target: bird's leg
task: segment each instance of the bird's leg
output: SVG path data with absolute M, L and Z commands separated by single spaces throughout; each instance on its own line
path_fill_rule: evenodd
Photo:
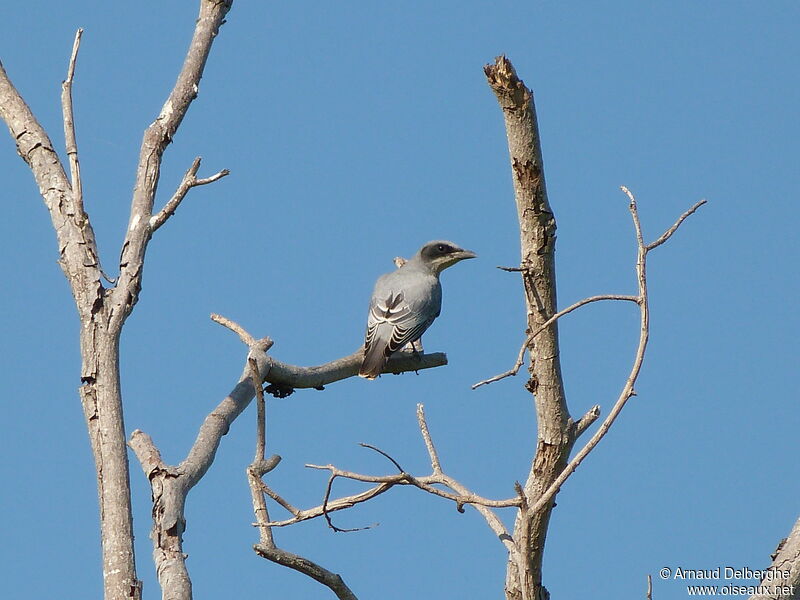
M 411 345 L 414 356 L 418 361 L 421 361 L 420 353 L 424 352 L 420 337 L 420 339 L 410 343 Z M 419 344 L 419 351 L 417 348 L 417 344 Z

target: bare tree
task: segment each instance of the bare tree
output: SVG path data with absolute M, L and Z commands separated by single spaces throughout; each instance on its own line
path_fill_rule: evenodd
M 174 213 L 191 188 L 215 182 L 229 174 L 225 169 L 205 178 L 197 178 L 201 158 L 195 159 L 174 193 L 159 211 L 154 209 L 162 157 L 196 96 L 209 52 L 233 0 L 200 0 L 199 13 L 190 45 L 175 84 L 157 117 L 145 130 L 141 146 L 127 232 L 121 248 L 118 275 L 111 280 L 102 269 L 94 232 L 84 202 L 72 104 L 72 90 L 82 30 L 77 31 L 62 89 L 62 103 L 69 176 L 51 140 L 0 65 L 0 116 L 6 122 L 18 153 L 29 166 L 49 212 L 56 234 L 61 266 L 70 285 L 80 320 L 81 384 L 79 391 L 95 461 L 98 488 L 105 599 L 141 598 L 141 583 L 136 574 L 127 451 L 119 368 L 119 345 L 122 328 L 137 302 L 142 282 L 145 254 L 151 237 Z M 150 438 L 135 430 L 130 441 L 153 485 L 153 537 L 159 581 L 165 598 L 191 598 L 191 587 L 181 548 L 184 525 L 183 510 L 186 494 L 208 470 L 222 435 L 255 395 L 247 371 L 233 391 L 206 420 L 187 459 L 175 468 L 164 466 Z M 294 367 L 266 357 L 263 346 L 259 358 L 264 376 L 275 395 L 287 395 L 294 388 L 317 387 L 357 374 L 361 351 L 319 367 Z M 439 352 L 412 359 L 402 355 L 391 360 L 384 370 L 394 373 L 446 365 L 446 357 Z
M 498 500 L 481 497 L 446 472 L 431 435 L 422 404 L 417 407 L 418 426 L 432 466 L 430 475 L 412 476 L 397 460 L 375 446 L 366 446 L 389 460 L 396 472 L 386 475 L 365 475 L 330 465 L 307 465 L 329 473 L 321 504 L 299 510 L 262 480 L 281 460 L 277 455 L 266 457 L 264 392 L 283 397 L 300 388 L 318 388 L 356 374 L 364 349 L 316 368 L 287 365 L 266 354 L 273 345 L 269 338 L 257 339 L 231 320 L 212 314 L 214 320 L 238 334 L 249 350 L 242 374 L 229 395 L 207 416 L 184 460 L 175 466 L 164 463 L 154 442 L 145 432 L 134 430 L 128 441 L 150 482 L 152 492 L 154 557 L 163 598 L 190 599 L 193 593 L 183 551 L 184 509 L 188 494 L 210 468 L 224 433 L 255 397 L 258 427 L 254 460 L 247 470 L 259 538 L 253 549 L 263 558 L 298 571 L 324 584 L 340 599 L 356 598 L 340 576 L 303 557 L 278 548 L 272 530 L 322 516 L 335 531 L 347 531 L 334 525 L 332 514 L 369 500 L 402 484 L 454 502 L 459 512 L 471 505 L 482 515 L 509 555 L 505 588 L 508 600 L 542 600 L 549 597 L 542 578 L 542 561 L 550 515 L 561 486 L 602 439 L 634 392 L 649 337 L 647 254 L 667 241 L 705 201 L 697 202 L 657 239 L 646 243 L 634 197 L 626 187 L 637 250 L 635 268 L 638 293 L 634 295 L 606 294 L 587 298 L 558 311 L 556 299 L 555 240 L 556 220 L 548 201 L 533 96 L 504 56 L 484 68 L 505 120 L 520 229 L 521 266 L 503 269 L 521 274 L 527 310 L 525 339 L 513 368 L 475 384 L 475 388 L 518 374 L 528 355 L 530 375 L 525 388 L 531 393 L 538 421 L 536 451 L 525 483 L 516 483 L 514 496 Z M 122 327 L 139 299 L 146 251 L 152 235 L 167 222 L 193 187 L 214 183 L 229 174 L 226 169 L 199 179 L 200 157 L 189 167 L 172 196 L 156 211 L 155 206 L 162 157 L 195 97 L 211 47 L 232 4 L 231 0 L 202 0 L 192 40 L 176 82 L 156 119 L 144 130 L 129 220 L 117 274 L 113 279 L 103 272 L 92 225 L 84 203 L 71 95 L 82 31 L 77 32 L 61 90 L 67 161 L 65 167 L 49 137 L 0 66 L 0 115 L 6 123 L 20 155 L 30 167 L 55 228 L 61 266 L 70 285 L 80 320 L 81 384 L 79 391 L 95 461 L 99 501 L 105 599 L 141 598 L 141 584 L 136 573 L 126 439 L 119 371 L 119 346 Z M 631 370 L 614 404 L 589 440 L 573 455 L 576 442 L 600 417 L 598 405 L 576 420 L 570 414 L 563 387 L 559 357 L 557 320 L 583 306 L 602 300 L 634 302 L 640 312 L 640 335 Z M 773 566 L 791 570 L 790 586 L 800 580 L 800 520 L 775 553 Z M 441 352 L 411 356 L 400 353 L 389 361 L 384 372 L 397 373 L 436 367 L 448 362 Z M 371 484 L 364 492 L 333 498 L 333 486 L 338 477 Z M 514 529 L 508 531 L 496 511 L 504 509 L 517 511 Z M 266 498 L 290 513 L 286 519 L 271 519 Z

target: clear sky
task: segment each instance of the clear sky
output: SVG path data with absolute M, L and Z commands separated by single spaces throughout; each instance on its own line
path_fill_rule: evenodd
M 635 242 L 621 184 L 637 194 L 646 237 L 653 239 L 701 197 L 710 201 L 650 258 L 652 341 L 637 391 L 612 431 L 560 492 L 548 538 L 544 578 L 553 598 L 644 598 L 646 574 L 654 574 L 657 600 L 686 598 L 685 582 L 659 580 L 659 568 L 763 567 L 800 512 L 797 397 L 798 185 L 800 6 L 795 2 L 471 2 L 404 3 L 236 2 L 213 48 L 199 94 L 165 159 L 157 201 L 164 203 L 195 155 L 203 156 L 202 176 L 228 167 L 230 177 L 194 191 L 150 244 L 142 295 L 121 339 L 127 428 L 150 432 L 169 463 L 183 459 L 203 418 L 231 389 L 243 367 L 244 347 L 207 316 L 217 311 L 276 341 L 273 356 L 295 364 L 315 365 L 352 352 L 361 343 L 369 294 L 375 278 L 431 238 L 450 238 L 480 255 L 443 274 L 444 310 L 425 338 L 426 350 L 448 352 L 448 367 L 370 382 L 354 379 L 269 402 L 268 449 L 285 459 L 268 480 L 296 506 L 312 506 L 322 500 L 326 475 L 302 468 L 305 463 L 326 463 L 373 474 L 391 473 L 391 464 L 356 443 L 374 443 L 418 475 L 430 469 L 415 421 L 415 403 L 423 402 L 447 472 L 482 495 L 505 499 L 527 475 L 535 440 L 535 416 L 521 377 L 471 391 L 469 385 L 512 366 L 524 334 L 523 302 L 518 277 L 494 268 L 519 261 L 517 227 L 502 119 L 481 67 L 506 52 L 536 96 L 551 204 L 558 220 L 558 295 L 562 306 L 596 293 L 634 293 Z M 0 220 L 4 392 L 0 573 L 7 598 L 99 598 L 101 587 L 94 473 L 79 400 L 78 320 L 57 259 L 54 234 L 30 173 L 5 134 L 0 140 L 0 177 L 6 217 Z M 115 273 L 142 132 L 158 112 L 181 64 L 197 11 L 196 2 L 109 2 L 30 0 L 7 9 L 0 24 L 0 59 L 58 147 L 64 147 L 58 93 L 76 28 L 85 27 L 74 92 L 86 200 L 107 272 Z M 277 543 L 340 573 L 361 598 L 500 598 L 506 554 L 477 513 L 411 489 L 400 489 L 334 518 L 341 527 L 381 524 L 361 533 L 335 534 L 320 520 L 276 532 Z M 253 456 L 254 411 L 251 406 L 225 437 L 213 468 L 188 498 L 185 548 L 197 598 L 243 597 L 329 598 L 321 585 L 258 558 L 250 548 L 257 538 L 244 470 Z M 622 303 L 587 307 L 562 322 L 562 361 L 572 415 L 579 416 L 597 402 L 607 414 L 631 366 L 638 326 L 636 307 Z M 159 596 L 151 557 L 149 487 L 134 457 L 131 463 L 139 569 L 148 599 Z

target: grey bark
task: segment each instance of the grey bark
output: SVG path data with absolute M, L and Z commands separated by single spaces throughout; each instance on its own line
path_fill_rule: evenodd
M 141 598 L 141 583 L 136 576 L 127 453 L 119 373 L 119 340 L 122 327 L 136 302 L 141 285 L 143 260 L 151 232 L 150 219 L 159 175 L 161 157 L 197 92 L 197 87 L 213 40 L 232 3 L 202 0 L 194 36 L 177 82 L 160 115 L 145 133 L 136 179 L 129 228 L 121 251 L 120 274 L 115 285 L 107 289 L 101 282 L 102 273 L 94 233 L 83 203 L 78 169 L 72 167 L 73 181 L 69 180 L 51 141 L 11 82 L 4 68 L 0 64 L 0 115 L 7 125 L 20 155 L 30 168 L 49 212 L 56 235 L 60 255 L 59 262 L 70 285 L 81 323 L 80 346 L 82 361 L 79 391 L 95 461 L 98 489 L 105 599 L 109 600 L 136 599 Z M 77 165 L 77 148 L 74 138 L 70 99 L 65 105 L 65 124 L 71 166 Z M 69 96 L 78 41 L 76 40 L 65 89 L 63 97 Z
M 520 231 L 521 270 L 527 309 L 527 334 L 536 331 L 556 313 L 555 245 L 556 221 L 547 199 L 540 140 L 532 93 L 517 76 L 510 62 L 504 57 L 498 57 L 494 64 L 484 67 L 487 79 L 500 104 L 505 122 Z M 523 489 L 528 504 L 532 506 L 547 489 L 567 463 L 574 442 L 573 423 L 566 404 L 560 365 L 557 323 L 553 322 L 542 331 L 533 343 L 529 344 L 530 374 L 526 387 L 533 394 L 538 424 L 536 454 Z M 546 535 L 553 503 L 552 499 L 543 509 L 536 512 L 521 510 L 515 522 L 514 535 L 516 553 L 511 555 L 507 566 L 506 597 L 510 600 L 547 599 L 548 594 L 542 583 L 541 566 Z

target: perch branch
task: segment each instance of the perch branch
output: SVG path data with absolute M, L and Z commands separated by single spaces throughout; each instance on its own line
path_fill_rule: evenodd
M 178 188 L 170 199 L 158 213 L 150 218 L 150 228 L 153 233 L 164 224 L 175 212 L 191 188 L 212 183 L 226 176 L 230 173 L 226 168 L 209 177 L 198 179 L 196 175 L 201 163 L 201 157 L 196 157 L 188 170 L 186 171 Z

